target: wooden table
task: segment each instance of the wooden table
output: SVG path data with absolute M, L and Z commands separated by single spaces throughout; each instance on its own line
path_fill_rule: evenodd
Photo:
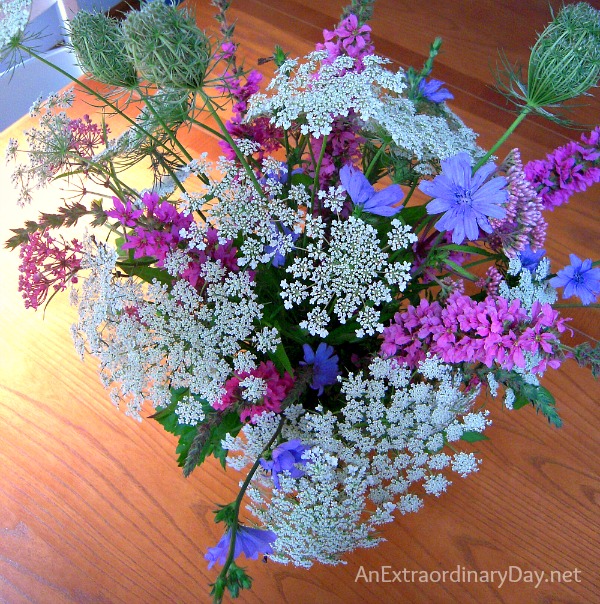
M 56 298 L 45 313 L 24 311 L 17 290 L 17 253 L 1 252 L 0 267 L 3 285 L 0 297 L 0 453 L 3 470 L 0 479 L 0 601 L 8 603 L 115 603 L 132 604 L 209 602 L 206 586 L 217 574 L 206 569 L 203 553 L 221 537 L 213 521 L 214 505 L 232 500 L 240 475 L 209 463 L 185 480 L 175 463 L 175 441 L 151 420 L 139 424 L 117 411 L 100 385 L 93 360 L 80 363 L 70 342 L 69 327 L 75 316 L 64 295 Z M 428 500 L 424 510 L 383 528 L 387 542 L 376 549 L 349 554 L 345 567 L 315 567 L 310 571 L 273 564 L 247 563 L 256 587 L 239 597 L 241 602 L 354 604 L 379 602 L 438 603 L 584 603 L 600 601 L 598 524 L 600 495 L 598 385 L 587 372 L 568 361 L 559 373 L 549 374 L 543 383 L 555 393 L 566 426 L 557 431 L 530 408 L 511 413 L 492 403 L 494 425 L 479 448 L 484 460 L 478 475 L 456 481 L 444 497 Z M 481 145 L 490 146 L 511 120 L 508 112 L 495 106 L 502 99 L 487 87 L 492 80 L 487 67 L 496 60 L 496 48 L 503 45 L 510 59 L 525 62 L 527 50 L 547 19 L 547 0 L 429 1 L 380 0 L 372 24 L 379 53 L 419 68 L 434 36 L 444 36 L 444 53 L 438 57 L 434 76 L 449 82 L 456 98 L 451 106 L 481 134 Z M 292 56 L 305 54 L 320 37 L 322 28 L 335 24 L 341 3 L 330 0 L 247 0 L 233 3 L 239 39 L 247 50 L 247 67 L 280 43 Z M 598 187 L 549 215 L 548 253 L 558 269 L 571 251 L 582 257 L 599 256 Z M 534 119 L 521 126 L 512 140 L 528 161 L 569 140 L 570 132 Z M 58 190 L 39 192 L 32 208 L 16 209 L 7 169 L 2 165 L 2 239 L 27 216 L 56 208 Z M 575 329 L 598 338 L 597 314 L 572 311 Z M 501 587 L 499 578 L 475 582 L 473 571 L 509 571 L 513 574 Z M 600 105 L 597 100 L 576 112 L 589 123 L 599 123 Z M 27 118 L 0 135 L 0 147 L 32 122 Z M 212 27 L 208 0 L 198 0 L 198 21 Z M 360 568 L 367 573 L 387 567 L 386 582 L 366 582 Z M 194 152 L 215 145 L 195 134 L 187 140 Z M 539 586 L 525 581 L 524 571 L 547 571 Z M 73 114 L 90 110 L 78 101 Z M 437 580 L 434 571 L 446 571 L 446 581 Z

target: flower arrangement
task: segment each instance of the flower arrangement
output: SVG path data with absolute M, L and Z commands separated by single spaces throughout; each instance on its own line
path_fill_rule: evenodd
M 216 510 L 215 520 L 223 525 L 223 538 L 205 554 L 209 565 L 222 567 L 211 588 L 215 601 L 251 586 L 251 579 L 236 561 L 241 554 L 309 567 L 315 562 L 339 564 L 344 553 L 379 543 L 378 527 L 422 507 L 425 495 L 441 496 L 454 479 L 476 472 L 480 461 L 469 446 L 485 437 L 491 414 L 478 403 L 484 389 L 513 409 L 531 405 L 557 427 L 562 424 L 551 393 L 538 382 L 541 376 L 570 357 L 599 373 L 599 355 L 589 343 L 568 346 L 568 322 L 559 314 L 557 289 L 593 307 L 600 291 L 600 267 L 572 254 L 570 265 L 553 274 L 545 252 L 545 215 L 600 179 L 600 126 L 540 160 L 523 165 L 517 148 L 496 164 L 493 156 L 522 120 L 532 113 L 560 121 L 556 109 L 566 100 L 587 92 L 599 79 L 600 13 L 585 3 L 565 6 L 533 46 L 526 83 L 506 60 L 497 83 L 519 110 L 515 122 L 488 152 L 478 147 L 475 134 L 445 104 L 453 96 L 444 83 L 430 77 L 441 41 L 435 40 L 423 69 L 397 70 L 374 52 L 368 23 L 373 1 L 356 0 L 307 58 L 291 59 L 278 47 L 272 56 L 276 75 L 261 93 L 259 73 L 241 69 L 225 0 L 214 0 L 220 29 L 217 39 L 208 38 L 185 9 L 150 1 L 119 22 L 99 14 L 79 13 L 72 22 L 70 40 L 80 64 L 106 91 L 79 82 L 78 89 L 103 103 L 102 121 L 67 117 L 72 92 L 60 93 L 33 105 L 41 124 L 27 134 L 26 163 L 20 163 L 21 149 L 13 142 L 8 150 L 22 204 L 29 202 L 32 190 L 63 177 L 82 197 L 15 230 L 7 246 L 21 249 L 19 287 L 26 305 L 36 310 L 69 285 L 80 318 L 72 331 L 78 352 L 99 358 L 101 378 L 117 405 L 139 420 L 147 403 L 153 406 L 152 418 L 179 438 L 178 461 L 186 477 L 210 455 L 242 473 L 238 498 Z M 4 52 L 36 52 L 22 35 L 28 9 L 27 0 L 1 0 L 5 21 L 0 32 Z M 222 157 L 191 156 L 177 134 L 192 124 L 220 138 Z M 128 183 L 128 167 L 144 163 L 152 180 L 142 191 Z M 65 237 L 66 229 L 87 220 L 91 232 L 82 240 Z M 124 134 L 111 139 L 110 120 L 115 113 L 131 125 Z M 257 526 L 239 519 L 245 497 Z M 416 204 L 417 190 L 428 200 Z

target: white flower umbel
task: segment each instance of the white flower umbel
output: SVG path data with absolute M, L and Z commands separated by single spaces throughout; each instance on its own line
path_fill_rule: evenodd
M 384 67 L 390 61 L 375 55 L 363 57 L 364 70 L 354 70 L 355 59 L 345 55 L 337 57 L 332 64 L 320 62 L 329 55 L 321 50 L 307 55 L 304 61 L 288 60 L 280 67 L 267 87 L 267 92 L 274 91 L 271 96 L 256 93 L 249 101 L 248 121 L 264 115 L 270 117 L 273 124 L 288 129 L 297 121 L 303 134 L 310 134 L 318 138 L 330 134 L 335 120 L 353 113 L 363 124 L 364 129 L 376 133 L 385 129 L 392 139 L 392 153 L 399 157 L 404 157 L 415 163 L 415 169 L 424 174 L 435 173 L 440 160 L 450 157 L 462 151 L 467 151 L 475 156 L 483 154 L 475 144 L 476 134 L 445 106 L 443 117 L 419 114 L 413 102 L 402 96 L 407 88 L 406 76 L 402 69 L 394 72 Z
M 517 285 L 513 287 L 509 287 L 506 281 L 502 281 L 499 286 L 499 295 L 510 301 L 517 299 L 521 301 L 521 306 L 529 312 L 536 301 L 542 304 L 553 304 L 557 299 L 557 292 L 546 279 L 550 272 L 550 261 L 546 258 L 542 258 L 536 270 L 533 274 L 527 269 L 523 268 L 519 257 L 515 256 L 509 260 L 508 274 L 514 276 L 518 276 L 519 280 Z
M 409 266 L 406 262 L 396 266 L 388 262 L 388 254 L 382 250 L 376 229 L 359 218 L 352 216 L 346 220 L 333 219 L 328 232 L 319 219 L 307 220 L 306 234 L 309 239 L 305 254 L 296 256 L 291 264 L 286 270 L 293 279 L 281 282 L 281 293 L 286 309 L 307 301 L 311 309 L 299 325 L 313 335 L 327 336 L 331 316 L 326 310 L 333 301 L 333 312 L 341 323 L 345 323 L 357 313 L 358 326 L 356 333 L 360 337 L 382 331 L 383 327 L 378 311 L 375 307 L 392 299 L 392 286 L 396 285 L 403 290 L 409 278 Z
M 2 50 L 23 32 L 28 22 L 32 3 L 32 0 L 0 0 L 0 56 Z
M 108 247 L 88 241 L 83 267 L 90 270 L 88 278 L 82 280 L 81 292 L 78 297 L 79 321 L 74 331 L 80 342 L 80 350 L 85 340 L 90 352 L 99 358 L 101 376 L 106 387 L 112 387 L 111 395 L 116 403 L 126 401 L 128 414 L 139 419 L 142 405 L 146 399 L 161 407 L 170 404 L 171 388 L 187 388 L 191 397 L 209 402 L 215 401 L 222 395 L 224 382 L 231 376 L 233 368 L 252 367 L 252 357 L 243 351 L 246 342 L 254 336 L 262 316 L 262 306 L 257 302 L 252 279 L 246 271 L 224 273 L 219 261 L 205 261 L 202 274 L 205 284 L 201 294 L 185 280 L 178 281 L 171 287 L 155 282 L 143 289 L 131 279 L 117 278 L 115 274 L 116 253 Z M 200 411 L 181 407 L 180 411 L 185 423 L 191 423 Z
M 464 431 L 482 431 L 490 423 L 485 414 L 470 411 L 477 390 L 465 394 L 461 389 L 461 376 L 452 368 L 433 358 L 426 360 L 410 383 L 411 372 L 392 361 L 378 358 L 371 363 L 368 372 L 354 373 L 340 379 L 345 405 L 337 416 L 319 407 L 314 411 L 306 411 L 296 405 L 286 411 L 288 422 L 283 429 L 282 440 L 299 439 L 311 448 L 303 455 L 307 463 L 298 466 L 305 474 L 295 479 L 285 472 L 279 474 L 280 489 L 276 489 L 269 473 L 259 469 L 248 492 L 253 502 L 250 508 L 264 526 L 278 534 L 272 558 L 276 561 L 308 567 L 315 561 L 328 564 L 340 564 L 342 554 L 358 548 L 375 546 L 380 540 L 372 535 L 380 524 L 392 521 L 395 509 L 405 514 L 421 508 L 423 494 L 440 495 L 451 483 L 446 474 L 450 469 L 461 476 L 477 471 L 478 461 L 472 453 L 441 451 L 446 440 L 458 440 Z M 241 435 L 235 438 L 229 437 L 222 444 L 229 450 L 228 463 L 237 470 L 253 463 L 275 429 L 277 417 L 272 414 L 261 415 L 254 426 L 245 426 Z

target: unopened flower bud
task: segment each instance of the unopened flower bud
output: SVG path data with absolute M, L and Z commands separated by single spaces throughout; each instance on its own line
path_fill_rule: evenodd
M 134 87 L 137 83 L 137 78 L 134 66 L 129 58 L 123 51 L 123 36 L 119 21 L 100 13 L 88 13 L 81 10 L 74 18 L 71 23 L 70 39 L 80 67 L 91 74 L 98 81 L 113 86 L 128 88 Z
M 211 49 L 206 35 L 196 26 L 194 18 L 186 12 L 158 2 L 153 2 L 144 5 L 141 10 L 130 12 L 123 24 L 125 46 L 141 76 L 161 88 L 182 89 L 195 91 L 201 88 L 210 57 Z

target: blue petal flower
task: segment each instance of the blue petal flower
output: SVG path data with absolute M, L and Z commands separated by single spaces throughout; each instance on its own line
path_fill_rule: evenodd
M 443 214 L 436 224 L 436 228 L 441 231 L 451 231 L 453 244 L 461 244 L 465 239 L 474 240 L 478 239 L 480 229 L 487 233 L 493 232 L 488 218 L 499 219 L 505 217 L 505 210 L 502 206 L 507 200 L 508 195 L 506 190 L 507 180 L 503 177 L 489 178 L 496 168 L 493 163 L 485 164 L 472 175 L 471 159 L 468 153 L 461 153 L 441 161 L 442 172 L 431 181 L 424 181 L 419 186 L 420 190 L 433 198 L 427 205 L 427 214 Z
M 289 472 L 293 478 L 298 478 L 304 475 L 304 471 L 298 468 L 296 464 L 306 465 L 307 460 L 302 458 L 303 453 L 310 448 L 302 443 L 299 439 L 293 439 L 280 445 L 273 450 L 271 462 L 261 458 L 260 463 L 265 470 L 271 471 L 274 484 L 277 489 L 280 489 L 279 474 L 285 471 Z
M 340 373 L 338 367 L 339 356 L 334 355 L 334 348 L 321 341 L 315 353 L 308 344 L 303 344 L 304 358 L 304 362 L 300 361 L 300 365 L 313 365 L 313 372 L 311 388 L 318 391 L 319 397 L 323 392 L 325 386 L 337 383 L 337 377 Z
M 532 273 L 535 273 L 538 267 L 541 260 L 544 256 L 546 252 L 543 248 L 535 252 L 531 248 L 529 245 L 519 252 L 518 256 L 521 263 L 522 267 Z
M 272 554 L 273 550 L 270 544 L 277 539 L 277 535 L 272 531 L 247 527 L 243 526 L 238 526 L 235 545 L 234 558 L 237 558 L 242 552 L 248 559 L 257 559 L 259 554 Z M 209 563 L 208 568 L 210 569 L 218 561 L 222 566 L 226 561 L 229 550 L 231 538 L 231 529 L 229 529 L 220 540 L 215 547 L 209 548 L 204 557 Z
M 421 96 L 430 101 L 436 103 L 440 103 L 454 98 L 453 94 L 447 89 L 442 87 L 444 82 L 433 78 L 427 82 L 425 79 L 421 79 L 418 86 L 418 90 Z
M 570 258 L 571 264 L 567 266 L 556 274 L 558 275 L 550 280 L 550 283 L 554 288 L 563 287 L 563 298 L 569 298 L 574 295 L 580 298 L 584 306 L 595 302 L 600 291 L 600 268 L 592 268 L 592 259 L 581 260 L 576 254 L 570 254 Z
M 365 211 L 372 214 L 383 216 L 391 216 L 401 211 L 402 207 L 394 207 L 403 198 L 403 192 L 399 185 L 391 185 L 385 188 L 380 191 L 376 191 L 362 172 L 349 165 L 344 165 L 339 172 L 341 184 L 348 193 L 354 205 L 361 207 Z

